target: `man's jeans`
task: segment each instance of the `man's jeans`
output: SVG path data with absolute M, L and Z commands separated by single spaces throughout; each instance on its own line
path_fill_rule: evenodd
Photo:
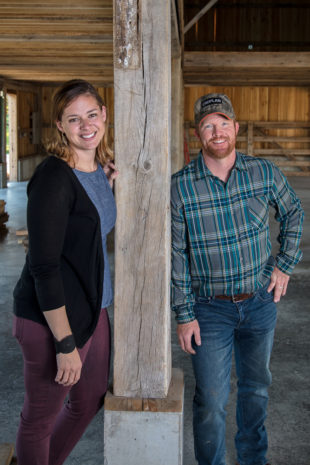
M 198 346 L 193 344 L 197 354 L 192 356 L 193 366 L 196 379 L 196 389 L 193 405 L 195 452 L 199 465 L 225 465 L 225 407 L 229 396 L 232 351 L 234 345 L 238 386 L 237 415 L 238 431 L 235 440 L 238 464 L 243 465 L 266 465 L 267 435 L 264 425 L 268 400 L 268 387 L 271 382 L 271 374 L 269 370 L 269 364 L 276 322 L 276 306 L 273 301 L 273 293 L 267 293 L 266 287 L 257 292 L 253 297 L 239 303 L 213 298 L 196 298 L 195 313 L 200 326 L 202 345 Z

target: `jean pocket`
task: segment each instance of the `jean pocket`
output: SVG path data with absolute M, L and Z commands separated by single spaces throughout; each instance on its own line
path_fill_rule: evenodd
M 200 315 L 204 315 L 210 307 L 210 306 L 212 303 L 212 297 L 196 297 L 194 308 L 194 312 L 197 320 L 198 319 Z
M 265 286 L 257 291 L 256 295 L 259 300 L 264 303 L 268 303 L 272 301 L 273 301 L 274 295 L 273 289 L 271 292 L 267 292 L 267 287 L 268 289 L 269 284 L 266 286 Z
M 13 324 L 12 333 L 13 337 L 15 337 L 20 344 L 21 344 L 23 340 L 24 330 L 24 319 L 19 317 L 16 317 L 14 314 L 13 319 Z

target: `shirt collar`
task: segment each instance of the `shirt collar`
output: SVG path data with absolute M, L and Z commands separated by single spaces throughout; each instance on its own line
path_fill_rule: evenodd
M 197 180 L 201 179 L 205 177 L 214 177 L 214 176 L 208 168 L 205 163 L 203 158 L 202 151 L 200 151 L 198 156 L 196 160 L 195 174 Z M 238 169 L 239 171 L 248 170 L 247 165 L 245 160 L 245 156 L 241 153 L 237 151 L 236 152 L 236 161 L 233 169 Z

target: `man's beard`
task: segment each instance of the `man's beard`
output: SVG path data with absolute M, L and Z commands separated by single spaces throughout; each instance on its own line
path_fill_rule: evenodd
M 223 159 L 230 155 L 233 151 L 235 149 L 236 137 L 235 135 L 232 140 L 226 137 L 224 138 L 215 138 L 208 142 L 204 148 L 205 154 L 214 159 Z M 217 140 L 222 140 L 224 139 L 228 144 L 225 149 L 217 148 L 216 145 L 212 144 L 212 141 Z

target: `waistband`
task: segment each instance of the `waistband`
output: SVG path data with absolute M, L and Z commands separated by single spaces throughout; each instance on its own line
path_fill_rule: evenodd
M 241 294 L 236 294 L 231 296 L 225 295 L 215 295 L 214 298 L 216 299 L 225 300 L 233 302 L 240 302 L 248 299 L 252 297 L 253 297 L 254 293 L 239 293 Z

